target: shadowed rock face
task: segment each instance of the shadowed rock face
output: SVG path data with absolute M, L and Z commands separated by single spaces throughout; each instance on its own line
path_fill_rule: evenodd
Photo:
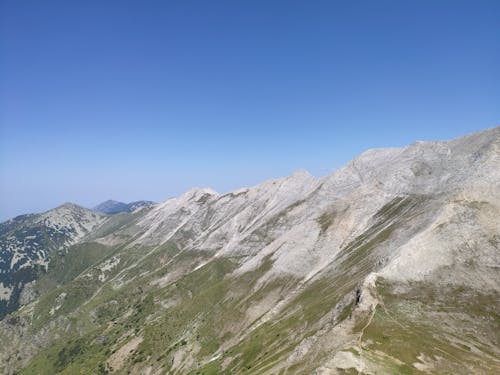
M 210 189 L 192 189 L 181 196 L 141 210 L 111 216 L 82 214 L 82 228 L 69 225 L 71 235 L 52 245 L 41 245 L 49 253 L 30 288 L 38 298 L 6 316 L 0 324 L 0 340 L 11 344 L 0 346 L 0 370 L 4 373 L 128 373 L 306 373 L 323 374 L 360 373 L 499 373 L 500 251 L 500 127 L 445 142 L 419 142 L 404 148 L 369 150 L 330 175 L 318 179 L 301 170 L 293 175 L 221 195 Z M 39 223 L 52 228 L 58 220 L 40 221 L 34 215 L 1 224 L 3 233 L 15 233 L 21 245 Z M 10 235 L 2 237 L 2 247 Z

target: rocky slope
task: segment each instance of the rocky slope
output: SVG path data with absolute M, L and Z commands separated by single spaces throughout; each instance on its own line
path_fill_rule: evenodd
M 52 210 L 41 214 L 23 215 L 0 224 L 0 318 L 17 308 L 20 301 L 29 299 L 29 283 L 35 280 L 39 272 L 47 269 L 50 253 L 57 250 L 62 251 L 69 246 L 78 242 L 106 220 L 104 216 L 70 203 L 66 203 Z
M 150 208 L 99 219 L 84 235 L 66 243 L 65 256 L 52 258 L 35 284 L 41 296 L 8 315 L 0 324 L 0 372 L 35 374 L 73 373 L 192 374 L 240 373 L 263 374 L 290 373 L 336 374 L 347 373 L 382 374 L 420 373 L 493 374 L 500 372 L 500 136 L 499 127 L 446 142 L 419 142 L 404 148 L 369 150 L 329 176 L 317 180 L 305 171 L 222 195 L 208 189 L 194 189 Z

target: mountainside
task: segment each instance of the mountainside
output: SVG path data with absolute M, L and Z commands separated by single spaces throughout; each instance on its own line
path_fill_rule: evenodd
M 56 250 L 63 250 L 69 246 L 81 240 L 94 229 L 105 221 L 105 218 L 101 215 L 73 204 L 67 203 L 54 209 L 41 214 L 22 215 L 0 224 L 0 318 L 17 308 L 19 304 L 19 300 L 23 298 L 22 292 L 24 291 L 24 299 L 29 299 L 29 287 L 25 288 L 27 284 L 36 279 L 39 272 L 47 269 L 50 253 Z
M 137 201 L 126 203 L 121 202 L 112 200 L 108 200 L 101 203 L 93 208 L 94 211 L 107 214 L 115 214 L 125 212 L 132 212 L 139 208 L 151 206 L 155 204 L 154 202 L 150 201 Z
M 26 215 L 1 224 L 2 273 L 3 301 L 7 301 L 23 287 L 16 287 L 16 274 L 24 263 L 37 268 L 37 277 L 31 279 L 37 298 L 20 300 L 22 306 L 5 304 L 7 315 L 0 323 L 0 372 L 7 374 L 168 374 L 305 374 L 417 374 L 421 373 L 500 374 L 500 127 L 445 142 L 419 142 L 403 148 L 369 150 L 330 175 L 317 179 L 304 171 L 225 194 L 208 189 L 192 189 L 181 196 L 147 208 L 108 216 L 74 206 L 60 214 L 61 207 L 40 215 Z M 55 236 L 55 228 L 65 235 Z

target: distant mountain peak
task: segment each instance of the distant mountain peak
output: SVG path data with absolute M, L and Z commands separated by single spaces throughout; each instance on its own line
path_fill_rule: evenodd
M 125 204 L 125 203 L 111 199 L 109 199 L 99 204 L 98 206 L 102 205 L 111 204 Z
M 145 207 L 150 206 L 155 204 L 155 202 L 142 200 L 133 202 L 127 203 L 122 202 L 111 199 L 109 199 L 92 208 L 94 211 L 107 214 L 115 214 L 125 212 L 132 212 L 140 207 Z

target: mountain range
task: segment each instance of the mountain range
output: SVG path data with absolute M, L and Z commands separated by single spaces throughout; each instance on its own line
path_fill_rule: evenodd
M 109 214 L 113 214 L 125 212 L 132 212 L 141 207 L 150 206 L 155 204 L 155 202 L 149 201 L 136 201 L 128 203 L 125 203 L 113 200 L 108 200 L 101 203 L 92 209 L 101 213 Z
M 24 215 L 0 224 L 0 372 L 4 374 L 419 374 L 500 374 L 500 126 L 446 142 L 416 142 L 406 147 L 368 150 L 331 174 L 318 179 L 304 171 L 224 194 L 200 187 L 161 203 L 143 202 L 126 204 L 109 201 L 91 210 L 69 203 L 41 214 Z

